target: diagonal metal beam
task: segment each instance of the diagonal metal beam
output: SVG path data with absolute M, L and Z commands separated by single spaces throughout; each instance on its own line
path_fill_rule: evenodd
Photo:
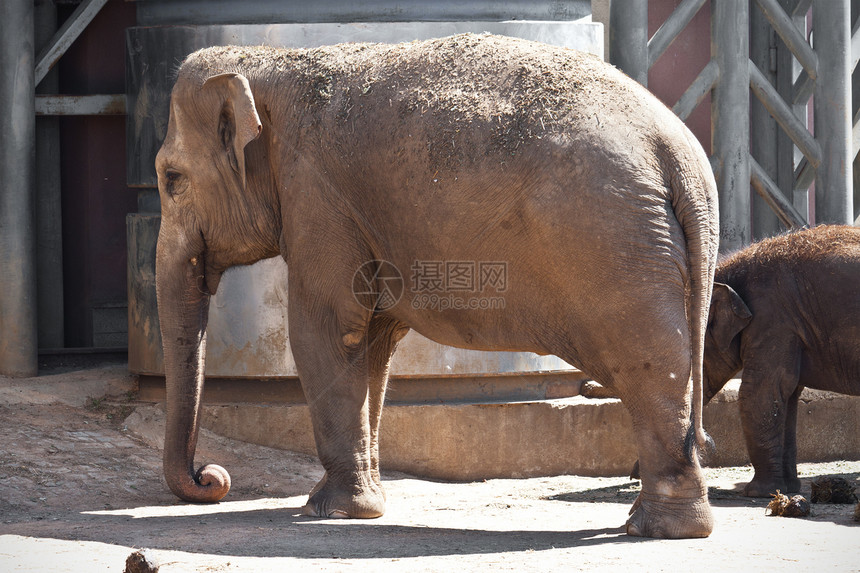
M 777 0 L 756 0 L 762 12 L 780 37 L 785 43 L 811 78 L 816 80 L 818 73 L 818 56 L 806 41 L 804 35 L 795 27 L 790 18 L 781 7 Z
M 806 105 L 814 92 L 815 86 L 815 81 L 811 79 L 805 70 L 802 70 L 798 76 L 797 80 L 793 84 L 791 97 L 793 105 Z
M 703 69 L 677 102 L 673 108 L 673 112 L 685 121 L 714 86 L 719 77 L 719 65 L 712 59 Z
M 749 61 L 749 68 L 750 86 L 755 94 L 781 127 L 786 131 L 797 146 L 815 168 L 822 163 L 822 152 L 819 144 L 795 115 L 766 78 L 753 62 Z
M 57 32 L 42 52 L 38 55 L 35 70 L 35 84 L 38 85 L 65 52 L 109 0 L 84 0 L 69 18 Z
M 851 68 L 852 72 L 857 66 L 859 60 L 860 62 L 860 17 L 859 15 L 852 28 L 851 35 Z
M 752 186 L 768 205 L 776 214 L 782 223 L 788 227 L 795 228 L 801 228 L 807 225 L 807 221 L 800 215 L 794 207 L 785 197 L 768 175 L 755 159 L 750 156 L 749 158 L 751 182 Z
M 852 141 L 852 157 L 856 157 L 857 153 L 860 152 L 860 108 L 855 113 L 853 118 Z
M 705 3 L 705 0 L 684 0 L 680 4 L 659 28 L 648 42 L 648 66 L 649 70 L 665 51 L 689 23 Z
M 811 6 L 813 0 L 798 0 L 797 3 L 791 12 L 791 17 L 805 17 L 807 14 Z
M 793 174 L 794 182 L 792 189 L 795 193 L 808 190 L 815 177 L 815 170 L 806 158 L 804 156 L 798 164 Z
M 126 99 L 125 94 L 119 95 L 36 95 L 35 110 L 37 116 L 66 115 L 126 115 Z

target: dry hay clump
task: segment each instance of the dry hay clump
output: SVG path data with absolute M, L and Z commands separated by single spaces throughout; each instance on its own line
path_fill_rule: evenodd
M 856 487 L 851 485 L 845 478 L 837 477 L 821 477 L 811 483 L 811 499 L 812 503 L 820 503 L 849 504 L 858 502 L 858 497 L 855 493 Z
M 806 517 L 810 515 L 810 504 L 802 495 L 796 495 L 790 498 L 777 490 L 776 494 L 772 494 L 774 499 L 767 506 L 766 511 L 771 511 L 770 516 L 793 517 Z

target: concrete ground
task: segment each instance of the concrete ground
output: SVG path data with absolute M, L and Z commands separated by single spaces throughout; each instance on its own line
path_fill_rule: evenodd
M 128 554 L 143 547 L 163 571 L 266 571 L 307 570 L 354 571 L 613 570 L 677 571 L 718 566 L 725 570 L 860 571 L 860 522 L 852 521 L 853 505 L 814 504 L 811 518 L 794 519 L 766 516 L 766 501 L 743 498 L 737 491 L 753 475 L 750 467 L 707 468 L 716 529 L 708 539 L 667 541 L 629 538 L 622 531 L 627 512 L 638 491 L 638 483 L 624 477 L 583 477 L 574 475 L 462 482 L 435 481 L 386 470 L 384 479 L 388 494 L 388 511 L 382 518 L 364 521 L 315 519 L 298 516 L 307 492 L 323 472 L 313 457 L 234 440 L 204 431 L 197 460 L 222 464 L 233 474 L 233 490 L 223 502 L 209 506 L 180 503 L 166 488 L 160 475 L 163 414 L 159 405 L 135 402 L 135 381 L 119 366 L 17 380 L 0 378 L 0 571 L 122 571 Z M 860 486 L 860 459 L 800 464 L 805 496 L 809 497 L 809 482 L 819 475 L 840 475 Z

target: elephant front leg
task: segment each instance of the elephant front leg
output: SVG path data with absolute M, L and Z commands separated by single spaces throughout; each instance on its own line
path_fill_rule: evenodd
M 744 495 L 751 497 L 769 497 L 778 490 L 784 493 L 790 491 L 790 486 L 799 487 L 799 483 L 793 483 L 788 479 L 791 475 L 784 472 L 786 462 L 794 466 L 796 453 L 785 452 L 784 447 L 786 443 L 795 451 L 793 440 L 786 437 L 791 397 L 797 388 L 796 376 L 779 367 L 769 369 L 745 366 L 739 394 L 739 400 L 743 431 L 749 456 L 755 472 L 753 480 L 745 486 Z M 796 481 L 796 468 L 791 472 Z M 797 405 L 795 400 L 795 420 Z
M 354 328 L 348 335 L 341 335 L 342 325 L 338 326 L 333 313 L 325 319 L 303 317 L 291 307 L 290 322 L 291 342 L 296 363 L 311 416 L 318 455 L 326 473 L 311 492 L 303 511 L 304 515 L 325 517 L 371 518 L 381 516 L 385 509 L 385 497 L 379 477 L 378 427 L 390 359 L 397 341 L 390 329 L 380 332 L 372 326 L 373 320 L 363 329 Z

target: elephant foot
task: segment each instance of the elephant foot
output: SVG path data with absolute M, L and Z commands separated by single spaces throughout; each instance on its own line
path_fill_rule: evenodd
M 796 479 L 791 480 L 787 480 L 767 478 L 755 478 L 747 484 L 744 489 L 744 495 L 748 497 L 763 498 L 771 498 L 778 490 L 783 494 L 800 492 L 800 480 Z
M 797 493 L 801 491 L 801 482 L 797 477 L 791 478 L 786 479 L 786 493 Z
M 367 487 L 353 487 L 345 488 L 339 487 L 330 481 L 327 473 L 310 492 L 308 501 L 302 510 L 302 515 L 314 517 L 337 518 L 373 518 L 380 517 L 385 512 L 385 495 L 381 487 L 372 480 Z
M 630 516 L 626 524 L 627 535 L 642 537 L 678 539 L 683 538 L 703 538 L 709 536 L 713 529 L 713 518 L 710 506 L 706 495 L 693 498 L 673 498 L 668 496 L 647 494 L 642 491 L 630 511 Z

